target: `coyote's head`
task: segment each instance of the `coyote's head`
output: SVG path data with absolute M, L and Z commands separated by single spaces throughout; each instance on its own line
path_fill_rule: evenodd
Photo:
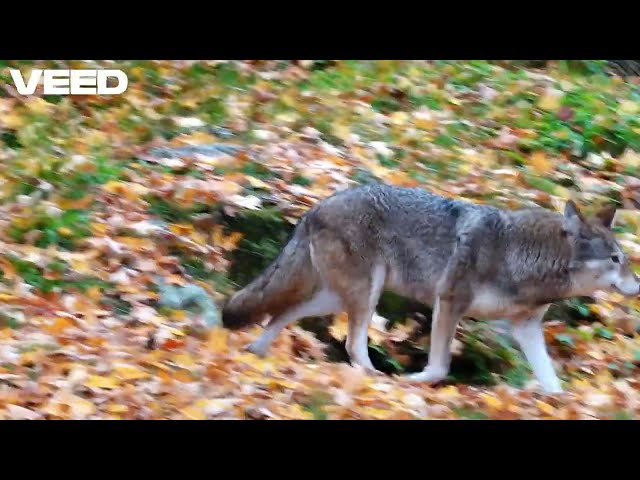
M 570 265 L 572 288 L 576 295 L 589 295 L 598 290 L 613 290 L 627 296 L 635 296 L 640 294 L 640 281 L 633 271 L 627 256 L 622 250 L 616 240 L 612 228 L 616 211 L 615 206 L 609 206 L 602 209 L 590 218 L 585 218 L 573 201 L 568 201 L 565 207 L 564 218 L 564 229 L 572 245 L 572 259 Z

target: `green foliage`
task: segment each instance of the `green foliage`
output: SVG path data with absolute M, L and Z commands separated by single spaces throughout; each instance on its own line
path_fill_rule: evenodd
M 281 213 L 275 208 L 266 208 L 261 210 L 243 212 L 236 216 L 227 219 L 226 226 L 230 231 L 241 232 L 243 236 L 238 249 L 233 252 L 232 259 L 233 264 L 229 272 L 229 277 L 236 285 L 246 285 L 267 267 L 277 256 L 292 232 L 293 227 L 283 219 Z
M 374 366 L 378 370 L 389 373 L 394 373 L 398 374 L 404 372 L 404 366 L 398 361 L 390 355 L 385 347 L 381 345 L 369 344 L 369 350 L 371 359 Z
M 332 400 L 330 396 L 325 392 L 315 392 L 305 403 L 303 408 L 312 414 L 314 420 L 327 420 L 328 418 L 325 408 L 326 406 L 331 404 Z
M 484 412 L 472 410 L 466 408 L 456 407 L 453 409 L 454 413 L 462 419 L 471 420 L 488 420 L 489 418 Z
M 519 350 L 511 343 L 509 339 L 497 333 L 486 324 L 479 322 L 466 332 L 462 340 L 464 346 L 462 355 L 452 361 L 451 374 L 452 379 L 465 383 L 489 385 L 494 385 L 500 377 L 514 386 L 523 385 L 530 375 L 528 364 Z
M 72 249 L 76 241 L 89 235 L 90 232 L 89 227 L 90 211 L 86 210 L 78 210 L 74 209 L 65 211 L 56 216 L 51 216 L 43 212 L 37 215 L 28 227 L 19 227 L 14 225 L 9 228 L 8 233 L 13 240 L 21 243 L 25 241 L 25 236 L 32 231 L 39 231 L 41 233 L 35 243 L 37 247 L 45 248 L 51 245 L 56 245 L 65 249 Z
M 186 270 L 187 274 L 196 279 L 199 280 L 212 283 L 216 287 L 216 291 L 226 294 L 230 293 L 231 289 L 230 280 L 222 273 L 207 267 L 204 261 L 200 258 L 190 254 L 182 254 L 180 264 Z
M 28 284 L 31 285 L 41 292 L 46 293 L 64 289 L 69 290 L 75 290 L 85 293 L 90 287 L 95 287 L 106 288 L 112 285 L 99 279 L 90 277 L 76 278 L 72 280 L 67 280 L 63 278 L 45 278 L 45 271 L 32 262 L 9 255 L 8 259 L 22 279 Z M 54 265 L 54 270 L 59 271 L 62 267 L 59 265 Z M 52 270 L 50 265 L 47 269 Z
M 157 216 L 168 223 L 190 223 L 194 215 L 200 213 L 210 213 L 219 207 L 202 204 L 197 204 L 189 208 L 185 208 L 175 202 L 162 198 L 156 195 L 148 195 L 145 200 L 149 203 L 149 212 Z

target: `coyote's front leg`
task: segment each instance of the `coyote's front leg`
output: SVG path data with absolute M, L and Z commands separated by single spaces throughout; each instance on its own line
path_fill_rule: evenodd
M 409 376 L 411 380 L 436 383 L 445 379 L 449 372 L 451 360 L 451 344 L 459 321 L 470 305 L 472 297 L 468 274 L 475 261 L 477 250 L 474 246 L 474 239 L 475 235 L 467 233 L 459 235 L 455 251 L 452 255 L 442 278 L 438 283 L 438 290 L 439 294 L 434 305 L 428 364 L 422 372 Z
M 562 392 L 562 387 L 554 369 L 552 361 L 547 351 L 544 339 L 544 335 L 542 321 L 547 309 L 550 305 L 546 305 L 531 313 L 530 315 L 523 319 L 513 321 L 513 335 L 531 366 L 534 374 L 544 390 L 548 393 L 558 393 Z

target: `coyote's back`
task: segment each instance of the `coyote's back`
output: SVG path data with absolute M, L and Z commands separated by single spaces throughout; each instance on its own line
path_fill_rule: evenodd
M 382 262 L 389 271 L 389 282 L 403 289 L 424 288 L 423 280 L 433 276 L 428 273 L 443 269 L 455 238 L 455 220 L 464 211 L 477 208 L 473 205 L 446 199 L 416 188 L 401 188 L 375 184 L 345 190 L 325 199 L 310 210 L 298 224 L 292 237 L 274 262 L 254 280 L 230 299 L 223 310 L 223 321 L 226 326 L 234 328 L 258 322 L 266 315 L 274 317 L 290 306 L 309 296 L 334 274 L 339 274 L 342 268 L 360 271 L 364 275 L 370 275 L 373 265 Z M 410 271 L 420 270 L 424 272 L 418 277 Z M 427 245 L 420 245 L 425 238 L 432 239 Z

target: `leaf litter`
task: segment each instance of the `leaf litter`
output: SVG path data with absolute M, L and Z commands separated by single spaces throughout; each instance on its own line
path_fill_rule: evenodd
M 453 381 L 438 387 L 410 383 L 397 374 L 369 376 L 347 364 L 330 361 L 326 342 L 298 325 L 283 331 L 264 360 L 245 351 L 261 327 L 233 333 L 220 327 L 217 309 L 229 291 L 225 284 L 238 252 L 247 247 L 243 232 L 231 231 L 223 219 L 275 208 L 288 224 L 295 223 L 316 201 L 365 179 L 426 188 L 445 196 L 508 207 L 537 205 L 558 210 L 571 197 L 592 208 L 612 198 L 620 204 L 618 237 L 636 265 L 640 259 L 639 218 L 640 126 L 634 116 L 639 108 L 637 85 L 617 78 L 576 76 L 556 67 L 544 72 L 509 68 L 487 62 L 337 61 L 328 69 L 315 69 L 315 62 L 241 61 L 130 61 L 118 65 L 130 75 L 129 91 L 117 98 L 0 97 L 0 197 L 0 419 L 579 419 L 636 418 L 640 410 L 638 301 L 598 294 L 583 310 L 587 315 L 569 322 L 548 318 L 544 332 L 567 392 L 557 396 L 542 395 L 528 372 L 520 389 L 500 377 L 494 385 L 474 385 Z M 369 343 L 404 361 L 401 344 L 426 345 L 418 323 L 410 319 L 392 325 L 379 315 L 370 327 Z M 336 316 L 328 332 L 335 342 L 345 341 L 346 317 Z M 463 355 L 468 339 L 462 326 L 456 340 L 455 356 Z M 1 62 L 0 76 L 5 77 L 17 62 Z M 64 68 L 84 68 L 83 61 L 69 61 Z M 45 69 L 60 62 L 37 62 Z

